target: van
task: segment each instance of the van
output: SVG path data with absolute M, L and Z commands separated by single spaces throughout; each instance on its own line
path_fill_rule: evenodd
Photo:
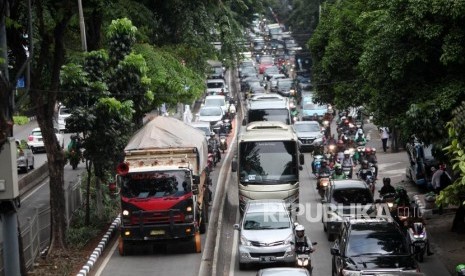
M 60 132 L 66 132 L 66 119 L 71 116 L 71 114 L 69 110 L 66 106 L 62 105 L 60 105 L 57 112 L 56 125 L 57 125 L 56 127 L 59 131 Z

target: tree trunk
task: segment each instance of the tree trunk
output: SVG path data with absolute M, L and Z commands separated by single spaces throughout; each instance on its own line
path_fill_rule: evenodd
M 463 198 L 461 198 L 459 207 L 456 212 L 455 215 L 452 226 L 451 231 L 459 233 L 465 233 L 465 207 L 463 204 L 463 203 L 465 199 Z
M 90 204 L 91 200 L 90 191 L 92 175 L 92 161 L 86 161 L 87 178 L 86 191 L 85 211 L 85 225 L 90 225 Z
M 399 152 L 399 146 L 398 142 L 399 137 L 397 128 L 395 127 L 393 127 L 391 134 L 391 143 L 390 148 L 391 146 L 391 152 Z
M 102 219 L 103 217 L 103 201 L 101 185 L 101 181 L 100 177 L 96 177 L 96 183 L 95 181 L 96 186 L 96 190 L 95 188 L 96 194 L 95 196 L 96 200 L 96 214 L 99 219 Z

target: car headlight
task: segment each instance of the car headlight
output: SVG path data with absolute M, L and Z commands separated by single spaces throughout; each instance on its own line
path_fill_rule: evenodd
M 251 242 L 246 239 L 242 234 L 240 237 L 241 244 L 246 246 L 250 246 L 251 244 Z
M 359 271 L 347 270 L 343 269 L 342 271 L 342 275 L 345 276 L 360 276 L 361 274 L 361 272 Z
M 290 235 L 284 240 L 284 244 L 288 245 L 289 244 L 292 242 L 293 242 L 293 235 L 292 234 Z

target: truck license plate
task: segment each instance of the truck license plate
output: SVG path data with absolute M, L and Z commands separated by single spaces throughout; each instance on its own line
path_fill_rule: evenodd
M 260 258 L 261 262 L 273 262 L 277 259 L 273 256 L 265 256 L 267 257 L 262 257 Z
M 165 233 L 165 231 L 163 230 L 151 230 L 150 235 L 155 235 L 153 236 L 158 235 L 164 235 Z

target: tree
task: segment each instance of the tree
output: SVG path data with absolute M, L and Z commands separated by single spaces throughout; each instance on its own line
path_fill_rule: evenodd
M 452 231 L 464 231 L 465 223 L 465 147 L 464 149 L 465 141 L 465 102 L 462 102 L 458 107 L 454 109 L 452 120 L 447 123 L 448 135 L 450 142 L 449 146 L 445 147 L 444 149 L 450 158 L 452 165 L 452 169 L 455 174 L 455 181 L 449 186 L 442 190 L 436 201 L 439 204 L 445 206 L 451 204 L 459 206 L 454 219 L 452 227 Z

